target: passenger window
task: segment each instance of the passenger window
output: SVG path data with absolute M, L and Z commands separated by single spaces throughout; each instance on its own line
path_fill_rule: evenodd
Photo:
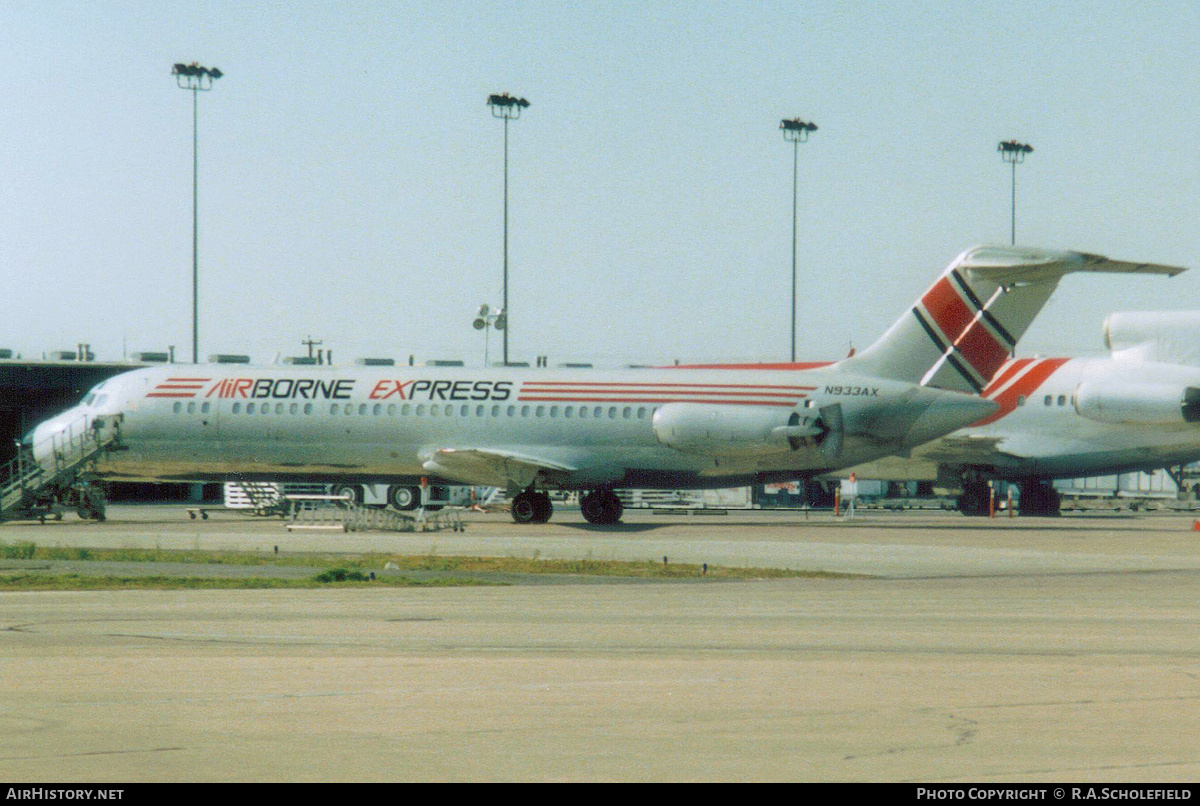
M 469 415 L 469 405 L 465 404 L 461 406 L 460 411 L 461 416 L 465 417 Z
M 275 414 L 283 414 L 284 405 L 283 403 L 277 403 L 275 409 Z
M 182 404 L 179 402 L 175 402 L 173 405 L 173 412 L 177 414 L 182 411 Z
M 632 414 L 632 407 L 624 407 L 623 412 L 623 418 L 627 419 L 631 418 Z
M 372 412 L 374 416 L 378 416 L 382 414 L 383 408 L 382 404 L 377 404 L 374 405 Z
M 253 414 L 255 410 L 255 403 L 248 403 L 246 406 L 246 414 Z
M 240 413 L 241 405 L 239 402 L 233 402 L 231 409 L 231 413 L 236 414 Z
M 313 405 L 310 403 L 306 403 L 303 410 L 305 415 L 310 415 L 313 410 Z
M 395 416 L 396 412 L 396 404 L 389 404 L 387 411 L 388 416 Z
M 559 407 L 555 405 L 550 407 L 550 416 L 553 418 L 557 418 L 558 414 L 558 409 Z
M 1066 402 L 1066 397 L 1063 395 L 1059 395 L 1057 401 L 1058 406 L 1064 406 Z
M 537 406 L 535 412 L 535 417 L 543 417 L 545 410 L 545 406 Z
M 201 413 L 209 413 L 211 404 L 208 402 L 204 402 L 201 407 Z
M 484 417 L 485 408 L 483 405 L 478 405 L 476 408 L 476 417 Z
M 645 407 L 639 407 L 637 411 L 637 415 L 638 419 L 645 419 L 646 411 Z
M 491 416 L 496 417 L 500 416 L 500 412 L 501 408 L 499 405 L 493 405 L 491 411 Z
M 425 412 L 425 404 L 419 404 L 416 408 L 416 414 L 419 416 L 423 416 Z
M 195 413 L 195 402 L 188 402 L 187 407 L 187 411 L 190 415 Z
M 1052 404 L 1052 396 L 1050 395 L 1046 395 L 1044 399 L 1044 405 L 1047 406 L 1051 406 Z

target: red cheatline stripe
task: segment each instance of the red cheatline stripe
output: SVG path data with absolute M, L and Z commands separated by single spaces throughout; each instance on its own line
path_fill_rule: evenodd
M 953 342 L 968 328 L 974 317 L 974 312 L 964 301 L 948 278 L 944 276 L 937 281 L 921 299 L 921 303 L 949 342 Z
M 768 406 L 789 407 L 795 404 L 790 401 L 774 401 L 732 400 L 716 398 L 708 399 L 693 399 L 681 400 L 670 398 L 603 398 L 526 396 L 522 395 L 518 397 L 518 402 L 563 402 L 586 403 L 622 403 L 663 404 L 679 402 L 755 406 Z
M 549 381 L 528 381 L 523 383 L 523 388 L 540 387 L 565 387 L 595 389 L 603 387 L 618 387 L 624 389 L 694 389 L 722 391 L 728 389 L 770 389 L 793 390 L 814 390 L 816 386 L 752 384 L 646 383 L 632 382 L 592 382 L 570 381 L 557 382 Z
M 167 398 L 186 398 L 190 399 L 195 397 L 195 393 L 183 393 L 151 392 L 146 395 L 146 397 Z
M 178 383 L 207 383 L 211 378 L 168 378 L 165 382 Z
M 1001 407 L 995 412 L 971 425 L 978 426 L 985 425 L 1000 419 L 1010 413 L 1017 407 L 1018 399 L 1023 396 L 1027 398 L 1060 367 L 1067 362 L 1070 358 L 1039 359 L 1025 374 L 993 399 Z
M 1034 360 L 1030 358 L 1023 358 L 1012 361 L 1007 368 L 994 379 L 982 393 L 983 396 L 987 397 L 994 393 L 1012 378 L 1018 372 Z
M 655 369 L 715 369 L 728 370 L 732 369 L 743 370 L 773 370 L 798 371 L 822 368 L 830 365 L 835 362 L 817 362 L 738 364 L 704 364 L 670 365 L 655 367 Z
M 794 399 L 798 396 L 805 396 L 804 392 L 793 391 L 785 392 L 746 392 L 723 390 L 663 390 L 617 389 L 607 390 L 578 388 L 546 389 L 523 387 L 520 394 L 603 395 L 665 395 L 708 396 L 721 395 L 735 397 Z
M 172 389 L 195 390 L 203 388 L 203 384 L 176 384 L 164 383 L 156 386 L 155 388 L 167 390 Z

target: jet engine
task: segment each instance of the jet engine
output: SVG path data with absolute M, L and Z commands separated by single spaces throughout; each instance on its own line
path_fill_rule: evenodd
M 685 403 L 669 403 L 659 408 L 653 416 L 652 425 L 656 437 L 665 445 L 688 454 L 715 457 L 746 457 L 778 454 L 820 445 L 825 452 L 840 452 L 842 437 L 841 406 L 836 404 L 815 410 L 784 410 L 760 407 Z
M 1085 381 L 1078 386 L 1074 398 L 1075 410 L 1082 416 L 1102 423 L 1152 425 L 1160 426 L 1200 423 L 1200 388 L 1177 384 L 1148 382 L 1111 384 Z

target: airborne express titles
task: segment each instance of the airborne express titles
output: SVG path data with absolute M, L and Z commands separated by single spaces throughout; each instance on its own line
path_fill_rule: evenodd
M 354 391 L 355 379 L 267 378 L 226 378 L 214 384 L 204 397 L 268 399 L 350 399 Z M 371 400 L 434 400 L 457 401 L 507 400 L 511 396 L 512 381 L 433 380 L 425 379 L 403 380 L 386 379 L 376 382 L 367 397 Z

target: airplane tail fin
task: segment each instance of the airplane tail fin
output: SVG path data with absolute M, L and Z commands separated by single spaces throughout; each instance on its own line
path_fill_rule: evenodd
M 1055 289 L 1062 276 L 1072 272 L 1104 272 L 1175 275 L 1185 270 L 1179 267 L 1118 261 L 1087 253 L 1014 247 L 982 246 L 966 250 L 957 257 L 916 303 L 871 346 L 839 363 L 845 369 L 953 390 L 979 393 L 1002 364 Z

